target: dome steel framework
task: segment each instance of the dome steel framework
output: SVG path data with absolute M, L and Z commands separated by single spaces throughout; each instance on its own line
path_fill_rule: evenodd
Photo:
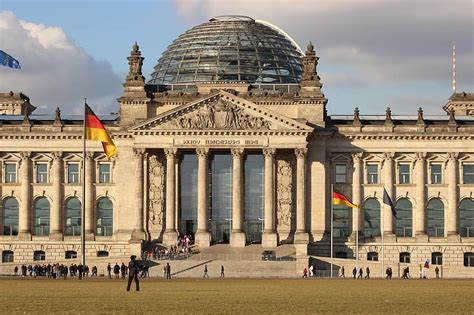
M 245 16 L 220 16 L 212 19 L 187 31 L 181 35 L 169 46 L 158 61 L 151 76 L 149 83 L 159 85 L 189 83 L 219 81 L 237 81 L 249 83 L 262 83 L 285 84 L 298 83 L 303 72 L 301 50 L 289 36 L 265 23 L 257 21 Z

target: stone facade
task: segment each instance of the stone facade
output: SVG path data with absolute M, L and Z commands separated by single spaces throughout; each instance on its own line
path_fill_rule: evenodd
M 430 259 L 433 253 L 442 253 L 444 265 L 462 266 L 464 254 L 474 252 L 474 225 L 468 237 L 460 232 L 460 201 L 473 198 L 474 187 L 467 166 L 474 165 L 474 119 L 452 112 L 445 116 L 423 116 L 422 109 L 415 116 L 394 116 L 388 108 L 384 116 L 363 116 L 356 110 L 351 116 L 326 116 L 326 100 L 316 68 L 318 59 L 311 44 L 302 60 L 305 68 L 301 83 L 282 91 L 265 92 L 248 84 L 233 82 L 202 83 L 192 92 L 154 89 L 145 83 L 141 70 L 143 59 L 136 43 L 128 59 L 130 67 L 119 102 L 121 116 L 103 119 L 119 150 L 115 158 L 107 160 L 98 143 L 88 143 L 85 174 L 82 179 L 82 120 L 62 119 L 59 110 L 53 120 L 26 115 L 24 120 L 3 119 L 0 127 L 1 225 L 5 227 L 7 200 L 14 198 L 18 204 L 18 232 L 0 236 L 0 251 L 14 253 L 14 262 L 32 261 L 35 252 L 43 251 L 49 259 L 63 259 L 66 251 L 79 251 L 79 235 L 67 235 L 68 199 L 77 198 L 85 205 L 86 255 L 91 258 L 105 252 L 112 257 L 138 252 L 150 240 L 167 246 L 175 244 L 180 227 L 181 157 L 183 153 L 195 152 L 197 163 L 197 177 L 195 242 L 199 247 L 207 247 L 213 244 L 210 222 L 210 158 L 217 152 L 228 152 L 232 162 L 232 207 L 229 245 L 235 247 L 246 246 L 245 213 L 244 159 L 250 151 L 262 154 L 263 172 L 261 245 L 266 249 L 285 243 L 295 244 L 299 256 L 312 255 L 329 256 L 332 185 L 362 208 L 349 210 L 341 234 L 335 238 L 334 252 L 349 258 L 355 257 L 355 241 L 359 242 L 358 256 L 364 260 L 369 252 L 381 253 L 381 234 L 385 241 L 385 260 L 390 263 L 398 263 L 401 253 L 409 253 L 412 262 Z M 402 237 L 397 229 L 397 222 L 383 202 L 384 187 L 395 204 L 404 197 L 413 206 Z M 383 225 L 375 236 L 367 235 L 365 206 L 370 198 L 378 203 Z M 435 198 L 444 205 L 443 224 L 433 237 L 429 224 L 428 203 Z M 40 199 L 48 202 L 48 233 L 42 232 L 38 204 Z M 434 166 L 440 165 L 439 181 L 433 182 Z M 112 217 L 102 215 L 112 204 Z M 83 201 L 82 183 L 85 179 L 86 197 Z

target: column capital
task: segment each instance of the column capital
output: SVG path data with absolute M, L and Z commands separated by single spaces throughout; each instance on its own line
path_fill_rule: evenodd
M 275 153 L 276 153 L 276 149 L 274 148 L 264 148 L 263 150 L 263 154 L 265 157 L 266 158 L 274 157 Z
M 143 148 L 133 148 L 133 153 L 136 158 L 143 158 L 143 156 L 145 153 L 145 149 Z
M 415 155 L 415 161 L 418 162 L 424 162 L 426 158 L 427 155 L 426 152 L 416 152 Z
M 85 154 L 85 157 L 88 159 L 92 159 L 94 156 L 94 152 L 87 151 Z
M 242 156 L 244 153 L 244 149 L 242 148 L 231 148 L 231 153 L 234 158 L 238 158 L 242 157 Z
M 20 156 L 22 160 L 25 160 L 30 158 L 31 156 L 31 151 L 22 151 L 24 152 L 20 152 Z
M 355 152 L 351 154 L 352 159 L 354 163 L 359 162 L 362 160 L 363 154 L 362 152 Z
M 197 148 L 196 150 L 196 154 L 197 152 L 198 157 L 203 158 L 207 158 L 208 156 L 210 151 L 209 148 Z
M 295 154 L 298 159 L 303 158 L 305 158 L 308 150 L 307 148 L 296 148 L 295 150 Z
M 52 160 L 55 161 L 59 161 L 61 160 L 63 156 L 63 152 L 61 151 L 54 151 L 56 152 L 52 152 L 51 157 L 52 155 Z
M 386 160 L 393 160 L 393 159 L 395 155 L 395 153 L 393 152 L 386 152 L 384 153 L 383 154 L 383 159 Z
M 458 159 L 459 155 L 459 153 L 457 152 L 448 152 L 447 155 L 447 160 L 450 161 L 456 161 Z

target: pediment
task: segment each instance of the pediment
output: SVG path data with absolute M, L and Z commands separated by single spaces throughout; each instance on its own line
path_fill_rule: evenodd
M 218 91 L 202 99 L 182 105 L 148 120 L 134 126 L 128 130 L 132 132 L 138 132 L 169 131 L 173 130 L 178 131 L 197 131 L 201 130 L 216 131 L 279 131 L 311 133 L 314 130 L 310 126 L 280 114 L 224 91 Z

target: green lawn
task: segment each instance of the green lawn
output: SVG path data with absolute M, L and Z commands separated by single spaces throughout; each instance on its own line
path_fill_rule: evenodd
M 79 281 L 75 279 L 62 280 L 30 279 L 0 279 L 0 303 L 3 315 L 9 312 L 33 312 L 46 313 L 80 312 L 84 313 L 101 312 L 128 313 L 132 312 L 201 313 L 342 313 L 437 313 L 474 313 L 474 280 L 346 280 L 266 279 L 181 279 L 163 280 L 150 279 L 141 282 L 141 292 L 125 292 L 126 281 L 100 279 Z

